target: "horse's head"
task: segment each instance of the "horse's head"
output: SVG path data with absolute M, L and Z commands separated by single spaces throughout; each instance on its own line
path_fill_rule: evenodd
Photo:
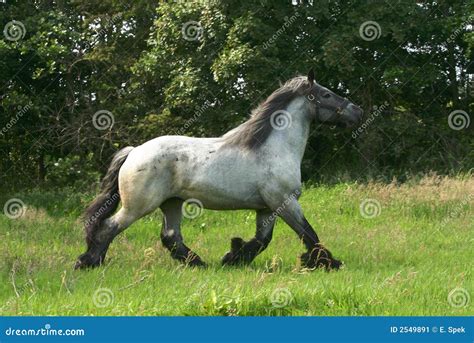
M 312 68 L 308 74 L 308 81 L 310 85 L 310 89 L 307 98 L 312 103 L 312 113 L 314 113 L 316 121 L 321 123 L 343 127 L 351 127 L 357 125 L 362 120 L 363 110 L 359 107 L 348 100 L 336 94 L 327 88 L 316 83 L 314 79 L 314 72 Z

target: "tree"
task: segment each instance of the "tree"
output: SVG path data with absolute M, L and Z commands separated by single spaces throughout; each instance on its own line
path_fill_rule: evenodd
M 303 165 L 304 178 L 333 178 L 342 172 L 357 178 L 382 177 L 387 178 L 412 172 L 434 170 L 444 173 L 472 168 L 474 157 L 472 126 L 454 130 L 453 117 L 469 120 L 473 105 L 473 61 L 472 3 L 453 1 L 402 2 L 387 3 L 354 1 L 290 2 L 193 2 L 154 3 L 144 0 L 131 2 L 106 0 L 89 2 L 40 0 L 29 2 L 9 1 L 0 4 L 0 21 L 5 30 L 0 43 L 0 73 L 2 82 L 0 114 L 0 168 L 3 187 L 29 186 L 45 183 L 64 185 L 79 180 L 86 181 L 95 180 L 106 169 L 109 158 L 116 149 L 164 134 L 180 134 L 202 136 L 218 136 L 245 120 L 252 109 L 283 82 L 314 67 L 318 81 L 362 106 L 367 113 L 361 131 L 345 131 L 314 127 Z

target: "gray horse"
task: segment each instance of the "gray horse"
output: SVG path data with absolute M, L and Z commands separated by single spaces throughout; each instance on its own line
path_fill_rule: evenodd
M 102 183 L 102 190 L 86 211 L 86 235 L 87 251 L 78 258 L 75 268 L 94 267 L 103 263 L 108 248 L 113 239 L 138 219 L 160 207 L 163 213 L 163 224 L 161 239 L 165 247 L 170 250 L 172 257 L 190 265 L 205 265 L 201 258 L 184 244 L 180 229 L 183 209 L 186 200 L 191 199 L 208 209 L 217 210 L 252 209 L 256 211 L 256 234 L 248 243 L 240 238 L 231 239 L 231 250 L 222 258 L 222 263 L 228 265 L 249 263 L 268 246 L 271 240 L 275 220 L 279 216 L 293 229 L 308 249 L 301 257 L 303 266 L 310 268 L 338 269 L 341 264 L 321 243 L 316 233 L 306 219 L 298 200 L 301 193 L 301 178 L 300 167 L 312 121 L 345 127 L 354 126 L 360 122 L 363 112 L 359 107 L 315 82 L 312 69 L 307 77 L 299 76 L 291 79 L 273 93 L 253 111 L 250 119 L 221 137 L 215 138 L 197 138 L 181 136 L 164 136 L 153 139 L 137 147 L 126 147 L 116 154 Z M 120 200 L 123 206 L 114 214 Z

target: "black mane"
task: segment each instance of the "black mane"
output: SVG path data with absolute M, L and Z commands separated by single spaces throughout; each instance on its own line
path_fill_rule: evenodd
M 252 149 L 256 149 L 262 145 L 268 138 L 273 129 L 271 122 L 271 118 L 272 114 L 279 110 L 284 110 L 293 99 L 298 96 L 304 95 L 312 86 L 305 76 L 299 76 L 289 80 L 282 86 L 271 94 L 268 98 L 253 110 L 249 119 L 223 136 L 226 144 L 237 145 Z

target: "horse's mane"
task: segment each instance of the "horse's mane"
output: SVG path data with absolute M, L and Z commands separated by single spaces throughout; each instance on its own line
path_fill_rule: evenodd
M 296 96 L 303 95 L 305 90 L 307 91 L 311 86 L 306 77 L 302 76 L 298 76 L 289 80 L 278 89 L 273 92 L 267 99 L 252 110 L 250 118 L 239 126 L 228 132 L 222 137 L 227 145 L 237 145 L 252 149 L 257 149 L 267 140 L 273 129 L 271 122 L 271 115 L 276 111 L 285 109 L 287 106 Z

